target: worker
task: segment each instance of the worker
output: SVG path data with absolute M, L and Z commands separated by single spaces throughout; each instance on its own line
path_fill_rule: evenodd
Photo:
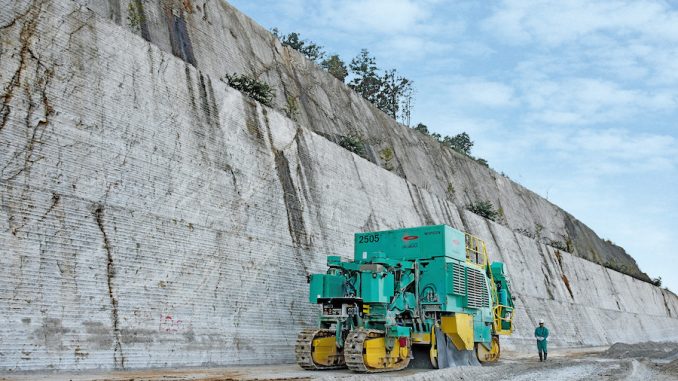
M 544 325 L 544 320 L 540 318 L 539 322 L 539 326 L 535 330 L 535 336 L 537 340 L 537 347 L 539 354 L 540 361 L 547 361 L 547 339 L 549 335 L 549 331 Z

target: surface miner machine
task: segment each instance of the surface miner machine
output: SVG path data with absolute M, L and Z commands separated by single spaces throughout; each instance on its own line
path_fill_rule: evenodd
M 511 334 L 514 307 L 509 285 L 502 262 L 489 263 L 484 241 L 444 225 L 438 225 L 377 232 L 357 233 L 355 237 L 353 261 L 343 262 L 339 256 L 329 256 L 326 261 L 329 268 L 325 274 L 309 275 L 310 302 L 322 305 L 318 328 L 305 329 L 299 333 L 296 344 L 296 361 L 302 368 L 312 370 L 347 368 L 360 372 L 378 372 L 399 370 L 409 366 L 439 368 L 496 361 L 500 354 L 499 335 Z

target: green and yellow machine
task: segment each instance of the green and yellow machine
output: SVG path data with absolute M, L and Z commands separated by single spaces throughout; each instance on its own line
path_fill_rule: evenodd
M 309 275 L 310 302 L 322 305 L 318 328 L 303 329 L 298 335 L 295 351 L 297 363 L 303 368 L 313 370 L 347 368 L 360 372 L 398 371 L 411 365 L 439 368 L 496 361 L 500 354 L 499 335 L 511 335 L 514 306 L 503 262 L 488 262 L 485 244 L 482 240 L 445 225 L 439 225 L 355 234 L 354 261 L 343 262 L 339 256 L 329 256 L 326 261 L 329 268 L 325 274 Z

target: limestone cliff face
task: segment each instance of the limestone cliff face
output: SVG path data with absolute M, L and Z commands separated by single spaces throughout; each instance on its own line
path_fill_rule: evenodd
M 50 369 L 125 368 L 292 362 L 295 332 L 315 322 L 316 308 L 307 303 L 306 274 L 324 270 L 326 255 L 352 256 L 352 233 L 442 222 L 485 238 L 493 259 L 506 261 L 517 298 L 516 334 L 502 343 L 511 349 L 533 345 L 532 328 L 539 317 L 551 322 L 553 346 L 603 345 L 617 341 L 678 340 L 678 296 L 580 258 L 592 250 L 601 257 L 615 255 L 593 232 L 560 209 L 514 183 L 394 123 L 316 67 L 276 43 L 268 33 L 226 4 L 217 1 L 143 2 L 144 16 L 128 29 L 128 1 L 18 1 L 0 8 L 0 81 L 3 103 L 0 113 L 0 311 L 0 371 Z M 219 78 L 227 72 L 255 72 L 276 86 L 279 92 L 277 109 L 264 107 L 225 85 Z M 374 150 L 391 146 L 396 154 L 391 172 L 375 157 L 367 161 L 339 147 L 332 140 L 354 129 L 368 136 Z M 576 244 L 576 254 L 566 253 L 512 230 L 538 223 L 545 227 L 544 235 L 553 240 L 566 233 Z M 493 223 L 465 210 L 464 204 L 477 198 L 489 198 L 504 207 L 506 223 Z M 302 107 L 297 123 L 278 110 L 289 94 L 298 94 Z M 448 182 L 459 191 L 447 195 Z
M 528 231 L 546 243 L 557 241 L 576 255 L 601 264 L 608 264 L 640 279 L 649 280 L 648 276 L 640 271 L 634 259 L 622 250 L 600 239 L 593 231 L 557 206 L 496 172 L 442 146 L 429 137 L 401 126 L 333 77 L 292 49 L 282 46 L 269 32 L 223 1 L 191 1 L 167 0 L 155 2 L 78 0 L 103 18 L 108 18 L 142 37 L 161 49 L 189 63 L 214 79 L 222 78 L 225 74 L 244 73 L 258 77 L 276 88 L 275 108 L 281 111 L 288 109 L 288 100 L 299 106 L 295 118 L 299 123 L 337 143 L 345 135 L 356 134 L 365 137 L 368 160 L 390 170 L 412 183 L 440 197 L 449 199 L 461 208 L 479 200 L 490 200 L 503 214 L 502 223 L 513 230 Z M 386 148 L 392 150 L 394 157 L 385 162 L 379 153 Z

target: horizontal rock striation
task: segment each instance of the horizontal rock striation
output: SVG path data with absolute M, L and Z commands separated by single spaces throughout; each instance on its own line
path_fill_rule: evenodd
M 568 249 L 576 255 L 648 281 L 649 277 L 639 269 L 634 259 L 621 248 L 599 238 L 591 229 L 552 203 L 496 172 L 439 144 L 430 137 L 409 129 L 397 123 L 332 76 L 294 50 L 281 45 L 273 35 L 224 1 L 201 1 L 167 0 L 152 2 L 111 0 L 107 1 L 77 0 L 103 18 L 108 18 L 167 52 L 189 63 L 216 80 L 227 74 L 240 73 L 254 76 L 270 84 L 276 91 L 273 107 L 292 116 L 301 124 L 335 142 L 349 135 L 359 135 L 365 144 L 365 156 L 374 163 L 388 169 L 414 184 L 454 203 L 461 208 L 480 200 L 490 200 L 501 212 L 500 219 L 505 226 Z M 290 102 L 297 106 L 293 113 L 290 109 Z M 383 155 L 384 150 L 390 150 L 391 155 Z

